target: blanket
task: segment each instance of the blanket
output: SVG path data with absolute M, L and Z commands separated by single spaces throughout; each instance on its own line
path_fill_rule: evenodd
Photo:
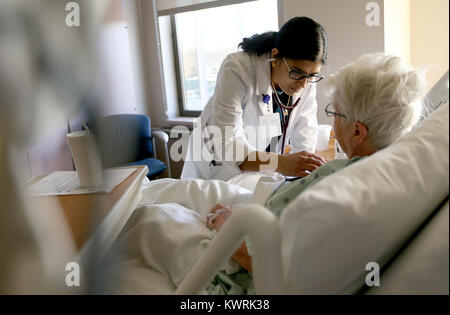
M 204 218 L 215 204 L 220 203 L 233 207 L 250 202 L 264 204 L 268 198 L 285 179 L 276 174 L 256 174 L 240 175 L 227 182 L 216 180 L 186 180 L 164 179 L 155 181 L 145 184 L 142 191 L 143 197 L 138 207 L 134 212 L 109 251 L 102 263 L 105 269 L 109 271 L 108 275 L 115 293 L 150 294 L 165 294 L 172 293 L 180 284 L 196 262 L 213 240 L 216 232 L 206 227 Z M 240 267 L 231 260 L 222 268 L 231 273 Z

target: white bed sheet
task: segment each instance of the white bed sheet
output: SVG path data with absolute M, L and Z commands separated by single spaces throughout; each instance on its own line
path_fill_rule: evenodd
M 250 202 L 264 204 L 267 199 L 284 180 L 282 176 L 272 173 L 254 173 L 238 176 L 227 182 L 216 180 L 186 180 L 164 179 L 150 182 L 143 186 L 143 198 L 103 261 L 107 275 L 114 293 L 127 294 L 172 294 L 214 238 L 215 232 L 205 226 L 204 217 L 215 204 L 220 203 L 234 206 Z M 230 261 L 224 268 L 231 270 L 237 266 Z

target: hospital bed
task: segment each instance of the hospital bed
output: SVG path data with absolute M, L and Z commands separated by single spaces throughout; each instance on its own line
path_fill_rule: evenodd
M 206 286 L 218 270 L 222 269 L 245 235 L 249 235 L 256 247 L 252 258 L 255 289 L 257 294 L 387 294 L 394 293 L 449 294 L 448 227 L 449 157 L 449 112 L 448 103 L 439 107 L 414 130 L 392 145 L 324 179 L 300 195 L 288 205 L 279 219 L 260 204 L 247 204 L 235 210 L 215 238 L 178 286 L 163 274 L 140 266 L 138 273 L 127 273 L 129 277 L 141 278 L 146 277 L 145 286 L 127 293 L 176 294 L 194 294 L 203 293 Z M 370 271 L 367 266 L 374 262 L 381 268 L 380 287 L 370 287 L 366 285 L 366 278 Z M 171 191 L 170 195 L 181 195 Z
M 255 289 L 258 294 L 281 294 L 322 293 L 345 294 L 359 293 L 378 294 L 409 294 L 449 294 L 449 207 L 448 203 L 449 181 L 449 112 L 447 103 L 422 122 L 420 126 L 398 142 L 368 158 L 326 178 L 301 195 L 284 210 L 279 223 L 267 209 L 257 205 L 249 205 L 233 213 L 221 232 L 176 291 L 177 294 L 195 294 L 202 290 L 239 244 L 244 234 L 250 234 L 256 244 L 257 250 L 253 259 Z M 368 262 L 377 262 L 382 269 L 380 286 L 369 287 L 365 285 L 365 278 L 369 271 L 365 268 Z

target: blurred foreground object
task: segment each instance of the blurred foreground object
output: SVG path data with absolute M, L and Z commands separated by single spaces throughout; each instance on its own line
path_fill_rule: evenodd
M 52 126 L 57 119 L 65 119 L 76 112 L 82 104 L 86 106 L 85 98 L 95 76 L 90 48 L 95 28 L 94 22 L 102 1 L 76 1 L 80 8 L 81 22 L 80 27 L 68 27 L 65 22 L 67 1 L 47 0 L 26 1 L 22 0 L 1 0 L 0 5 L 0 263 L 0 294 L 14 294 L 77 293 L 76 288 L 66 286 L 65 280 L 67 272 L 64 266 L 74 259 L 75 247 L 64 220 L 58 210 L 59 205 L 55 202 L 40 204 L 27 204 L 23 195 L 21 181 L 25 166 L 19 163 L 20 156 L 38 135 L 52 132 Z

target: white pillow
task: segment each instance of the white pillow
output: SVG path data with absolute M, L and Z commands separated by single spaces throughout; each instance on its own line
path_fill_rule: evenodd
M 367 262 L 377 262 L 381 268 L 403 243 L 444 199 L 449 193 L 449 109 L 447 104 L 439 108 L 416 129 L 389 147 L 326 178 L 295 199 L 281 215 L 282 245 L 282 256 L 286 283 L 290 294 L 347 294 L 356 292 L 365 285 L 365 277 L 370 272 L 365 269 Z

